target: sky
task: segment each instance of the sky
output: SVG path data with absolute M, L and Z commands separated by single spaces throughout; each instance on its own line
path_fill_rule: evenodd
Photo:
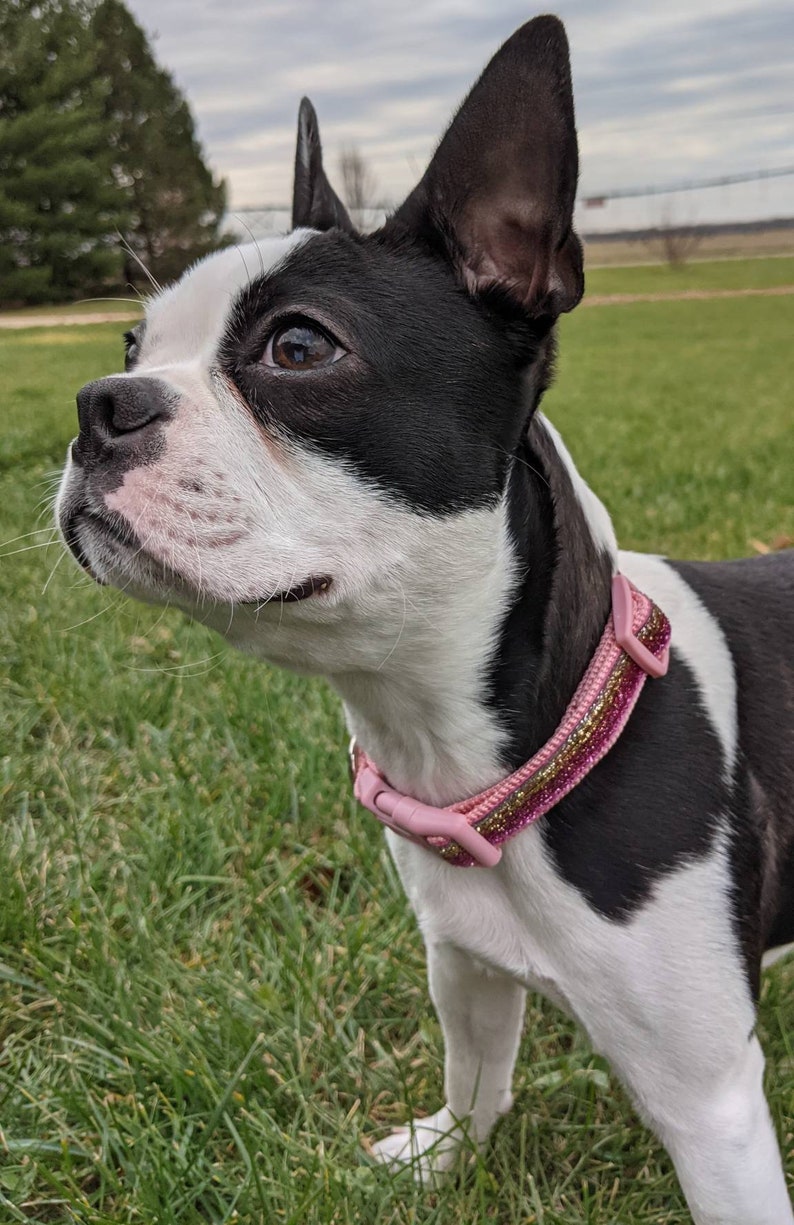
M 342 0 L 126 0 L 151 39 L 157 57 L 188 96 L 208 161 L 228 182 L 231 208 L 290 202 L 297 107 L 302 94 L 311 96 L 319 115 L 327 169 L 332 180 L 341 147 L 357 146 L 370 162 L 380 199 L 397 204 L 420 176 L 450 116 L 498 45 L 538 10 L 509 0 L 427 0 L 415 5 Z M 639 0 L 558 0 L 553 8 L 566 22 L 571 49 L 581 161 L 580 196 L 599 196 L 621 188 L 670 183 L 794 164 L 794 5 L 788 0 L 670 0 L 653 4 Z M 794 215 L 794 175 L 777 181 L 631 202 L 588 212 L 590 223 L 656 224 L 665 210 L 677 222 Z

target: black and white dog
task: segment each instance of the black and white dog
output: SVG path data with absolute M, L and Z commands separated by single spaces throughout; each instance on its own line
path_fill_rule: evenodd
M 542 16 L 522 28 L 498 51 L 451 124 L 419 185 L 377 234 L 358 235 L 324 175 L 315 116 L 308 101 L 301 104 L 292 233 L 208 257 L 154 299 L 128 339 L 126 371 L 89 384 L 78 395 L 80 432 L 71 450 L 56 509 L 64 539 L 88 573 L 148 601 L 173 601 L 245 650 L 291 669 L 327 675 L 340 693 L 357 743 L 391 786 L 427 805 L 444 806 L 500 783 L 553 737 L 609 623 L 611 581 L 618 568 L 662 609 L 673 627 L 669 671 L 646 685 L 622 734 L 608 754 L 538 821 L 504 844 L 498 865 L 462 870 L 426 843 L 388 833 L 390 847 L 427 944 L 430 986 L 446 1042 L 446 1106 L 375 1146 L 379 1159 L 429 1176 L 448 1168 L 465 1133 L 482 1143 L 509 1104 L 526 989 L 539 989 L 579 1021 L 669 1149 L 697 1225 L 790 1225 L 794 1220 L 762 1084 L 763 1056 L 753 1027 L 761 966 L 794 940 L 794 688 L 791 554 L 725 564 L 672 563 L 659 557 L 618 553 L 610 519 L 537 406 L 552 374 L 555 320 L 583 296 L 582 251 L 572 227 L 577 151 L 566 39 L 558 20 Z

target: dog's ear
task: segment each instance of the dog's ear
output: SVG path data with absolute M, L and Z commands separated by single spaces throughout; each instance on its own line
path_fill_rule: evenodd
M 292 214 L 292 228 L 305 227 L 323 231 L 333 228 L 339 228 L 352 233 L 356 231 L 345 207 L 329 183 L 322 164 L 322 152 L 317 117 L 312 103 L 305 96 L 301 101 L 299 109 Z
M 496 53 L 458 111 L 417 187 L 387 224 L 386 231 L 409 231 L 449 257 L 466 288 L 474 295 L 496 286 L 532 316 L 555 316 L 574 307 L 581 299 L 584 285 L 581 243 L 571 227 L 578 172 L 578 157 L 567 38 L 562 23 L 553 16 L 541 16 L 522 26 Z

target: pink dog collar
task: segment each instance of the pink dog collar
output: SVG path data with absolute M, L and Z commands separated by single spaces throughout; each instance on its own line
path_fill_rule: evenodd
M 670 623 L 664 613 L 620 573 L 612 580 L 612 612 L 592 659 L 554 735 L 523 767 L 487 790 L 442 809 L 426 805 L 391 789 L 380 770 L 354 741 L 351 745 L 351 768 L 356 799 L 388 827 L 404 837 L 428 847 L 452 865 L 493 867 L 501 857 L 500 845 L 545 814 L 589 773 L 617 741 L 631 714 L 647 676 L 660 677 L 666 673 L 669 660 Z

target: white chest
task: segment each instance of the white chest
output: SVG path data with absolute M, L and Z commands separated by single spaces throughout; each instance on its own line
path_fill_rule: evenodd
M 457 869 L 393 834 L 388 834 L 390 847 L 426 943 L 451 944 L 492 969 L 507 974 L 529 989 L 539 991 L 580 1023 L 597 1051 L 614 1051 L 616 1030 L 625 1031 L 625 1041 L 631 1043 L 633 1034 L 666 1030 L 671 1000 L 677 1000 L 679 1040 L 697 1031 L 697 1015 L 687 1019 L 680 1005 L 682 989 L 697 1014 L 707 998 L 714 1017 L 747 1013 L 746 1024 L 752 1025 L 752 1005 L 741 974 L 737 975 L 739 952 L 730 918 L 730 880 L 725 847 L 721 838 L 705 858 L 678 868 L 660 880 L 648 900 L 627 919 L 616 921 L 597 913 L 578 891 L 560 876 L 544 845 L 539 828 L 531 827 L 505 847 L 502 862 L 493 869 Z
M 506 973 L 531 990 L 538 990 L 573 1012 L 571 985 L 576 978 L 578 958 L 575 941 L 566 937 L 562 915 L 575 909 L 578 922 L 587 924 L 596 918 L 581 898 L 558 875 L 548 860 L 538 829 L 531 827 L 504 848 L 502 861 L 493 869 L 456 869 L 392 833 L 386 833 L 390 848 L 426 944 L 452 944 L 493 969 Z

